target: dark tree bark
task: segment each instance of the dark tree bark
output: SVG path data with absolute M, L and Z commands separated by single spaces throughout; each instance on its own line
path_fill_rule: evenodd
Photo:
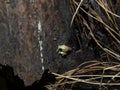
M 33 82 L 40 79 L 42 74 L 45 69 L 48 69 L 53 72 L 57 72 L 62 73 L 69 70 L 74 68 L 87 59 L 91 60 L 93 52 L 86 51 L 82 52 L 78 51 L 79 52 L 76 52 L 77 48 L 75 32 L 70 26 L 71 17 L 72 17 L 70 10 L 70 0 L 0 0 L 0 63 L 4 65 L 8 64 L 8 65 L 13 67 L 14 71 L 20 78 L 24 80 L 25 84 L 28 85 L 32 84 Z M 65 57 L 60 56 L 56 50 L 57 50 L 59 45 L 64 45 L 68 46 L 72 48 L 72 51 Z
M 32 83 L 36 80 L 40 79 L 41 76 L 44 68 L 46 69 L 50 68 L 50 71 L 63 73 L 64 72 L 78 65 L 75 60 L 72 60 L 70 55 L 65 58 L 62 58 L 56 51 L 58 47 L 58 45 L 67 45 L 70 47 L 74 47 L 74 45 L 72 41 L 74 41 L 74 36 L 70 27 L 71 14 L 70 13 L 70 1 L 68 0 L 46 0 L 48 1 L 42 0 L 13 0 L 1 0 L 0 3 L 0 50 L 0 63 L 5 65 L 6 64 L 7 64 L 13 67 L 15 72 L 19 77 L 23 79 L 26 85 L 28 85 Z M 38 26 L 41 22 L 42 31 L 38 34 Z M 42 41 L 42 46 L 40 46 L 39 40 L 40 41 Z M 44 47 L 43 48 L 43 50 L 40 50 L 40 47 Z M 44 61 L 40 61 L 43 57 Z M 42 53 L 42 57 L 41 57 L 41 53 Z

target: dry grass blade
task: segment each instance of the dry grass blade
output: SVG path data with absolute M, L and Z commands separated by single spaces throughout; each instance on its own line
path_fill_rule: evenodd
M 77 13 L 79 9 L 81 4 L 82 4 L 83 0 L 81 0 L 80 3 L 79 3 L 77 8 L 72 18 L 71 23 L 71 27 L 72 25 L 72 24 Z M 72 1 L 76 2 L 74 0 Z
M 110 78 L 108 81 L 115 78 L 120 78 L 119 73 L 119 71 L 117 74 L 113 75 L 104 75 L 105 71 L 107 70 L 113 70 L 115 68 L 120 66 L 120 65 L 115 65 L 114 67 L 110 66 L 112 67 L 105 67 L 107 68 L 104 67 L 104 69 L 100 69 L 103 70 L 104 70 L 104 73 L 100 75 L 101 74 L 95 75 L 91 74 L 93 75 L 86 75 L 81 73 L 81 71 L 82 69 L 78 70 L 76 67 L 77 71 L 77 73 L 75 73 L 72 75 L 69 74 L 69 72 L 65 72 L 67 73 L 62 75 L 55 73 L 51 73 L 54 74 L 56 77 L 57 75 L 58 83 L 57 81 L 55 87 L 58 87 L 59 85 L 72 84 L 77 82 L 88 83 L 86 84 L 97 85 L 102 85 L 100 86 L 107 85 L 111 85 L 109 86 L 114 85 L 120 85 L 120 82 L 114 83 L 116 82 L 112 83 L 112 82 L 107 83 L 109 82 L 104 82 L 104 79 L 109 78 Z M 95 66 L 90 64 L 88 66 L 87 64 L 87 69 L 84 69 L 85 70 L 93 68 L 91 67 L 98 68 L 98 67 L 102 67 L 104 66 L 102 66 L 99 64 L 98 63 L 97 67 L 93 67 Z M 71 70 L 70 73 L 73 71 L 73 72 L 76 70 Z M 97 70 L 94 70 L 90 72 L 96 71 Z M 62 80 L 62 82 L 58 82 L 61 80 Z M 100 82 L 99 79 L 102 79 Z M 87 79 L 85 79 L 86 76 Z M 106 63 L 108 62 L 103 62 Z M 79 79 L 82 78 L 84 79 Z M 82 66 L 81 64 L 80 66 Z M 79 72 L 79 76 L 78 74 Z
M 110 27 L 109 25 L 105 24 L 102 19 L 94 10 L 91 9 L 90 10 L 89 12 L 86 12 L 83 8 L 79 7 L 82 11 L 85 12 L 87 15 L 100 22 L 105 26 L 106 31 L 112 36 L 118 43 L 120 45 L 120 40 L 112 32 L 114 32 L 118 36 L 120 37 L 120 34 L 115 31 L 113 28 Z M 110 55 L 117 59 L 120 60 L 120 55 L 113 52 L 115 52 L 103 47 L 95 37 L 90 26 L 88 25 L 87 21 L 81 15 L 80 17 L 82 17 L 83 23 L 88 28 L 88 30 L 90 30 L 90 34 L 95 41 L 101 49 L 101 48 Z M 74 2 L 78 6 L 77 2 L 74 1 Z M 112 30 L 110 31 L 110 30 Z M 113 31 L 111 32 L 111 31 Z
M 112 54 L 113 57 L 120 61 L 120 55 L 117 54 L 112 52 L 112 51 L 109 50 L 103 47 L 95 37 L 93 33 L 91 28 L 90 27 L 87 23 L 87 22 L 83 17 L 83 23 L 88 29 L 89 31 L 90 29 L 90 34 L 97 44 L 97 45 L 110 55 Z M 119 42 L 119 41 L 118 40 L 118 42 Z
M 95 0 L 98 4 L 100 6 L 106 11 L 112 15 L 116 17 L 120 18 L 120 16 L 114 13 L 107 9 L 104 5 L 104 2 L 103 4 L 101 0 Z
M 82 82 L 90 84 L 100 85 L 101 83 L 100 82 L 96 83 L 98 82 L 90 82 L 88 81 L 93 79 L 90 79 L 88 80 L 87 78 L 87 80 L 75 78 L 69 77 L 71 76 L 66 76 L 54 73 L 51 73 L 59 77 L 68 79 L 78 82 Z M 104 85 L 120 85 L 120 83 L 102 83 L 103 86 Z M 95 78 L 94 77 L 94 79 L 95 79 Z
M 104 0 L 91 0 L 88 2 L 87 3 L 83 0 L 77 1 L 79 0 L 71 0 L 71 8 L 73 16 L 71 21 L 71 25 L 75 25 L 75 28 L 77 25 L 77 28 L 81 37 L 77 37 L 82 50 L 82 47 L 81 38 L 86 40 L 93 40 L 95 44 L 92 48 L 92 50 L 94 50 L 98 47 L 97 52 L 101 51 L 100 52 L 100 57 L 101 55 L 99 62 L 98 60 L 94 60 L 86 61 L 84 62 L 74 69 L 64 73 L 64 74 L 60 75 L 62 74 L 53 73 L 56 77 L 57 81 L 54 86 L 53 84 L 51 90 L 56 90 L 56 88 L 59 88 L 63 90 L 67 90 L 65 89 L 71 90 L 72 86 L 78 82 L 80 83 L 80 85 L 84 83 L 86 85 L 97 85 L 99 89 L 103 90 L 102 87 L 104 87 L 109 90 L 107 86 L 111 86 L 120 85 L 120 65 L 119 60 L 120 62 L 120 56 L 119 52 L 120 48 L 120 35 L 119 26 L 116 19 L 120 19 L 120 17 L 117 13 L 113 13 L 115 12 L 109 5 L 108 1 Z M 66 87 L 67 85 L 69 86 L 70 84 L 70 88 Z
M 100 16 L 97 13 L 95 13 L 95 11 L 91 9 L 89 9 L 93 11 L 89 11 L 92 12 L 92 14 L 89 13 L 85 11 L 83 8 L 79 7 L 84 12 L 89 16 L 98 21 L 101 23 L 105 26 L 106 29 L 116 41 L 120 44 L 120 40 L 116 38 L 116 36 L 115 35 L 114 36 L 112 32 L 113 32 L 120 37 L 120 34 L 116 32 L 113 28 L 112 28 L 104 22 L 104 23 Z M 91 15 L 94 14 L 95 16 Z M 110 31 L 110 30 L 112 30 Z M 111 31 L 113 31 L 111 32 Z M 77 4 L 78 5 L 78 4 Z

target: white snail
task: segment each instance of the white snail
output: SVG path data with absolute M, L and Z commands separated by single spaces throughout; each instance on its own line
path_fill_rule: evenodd
M 58 45 L 57 51 L 58 53 L 59 54 L 63 56 L 66 56 L 68 53 L 69 52 L 73 49 L 72 48 L 68 46 L 64 45 Z

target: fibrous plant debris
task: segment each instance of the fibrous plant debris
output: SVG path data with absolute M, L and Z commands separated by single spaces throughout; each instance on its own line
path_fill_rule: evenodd
M 95 55 L 99 57 L 98 58 L 102 60 L 105 59 L 109 60 L 109 58 L 115 59 L 119 61 L 120 59 L 120 54 L 119 56 L 120 48 L 120 32 L 119 30 L 120 28 L 117 22 L 120 18 L 120 16 L 116 14 L 115 15 L 115 11 L 111 1 L 107 2 L 106 0 L 100 0 L 86 1 L 86 4 L 84 1 L 78 2 L 74 0 L 71 0 L 72 6 L 72 11 L 76 13 L 73 13 L 73 16 L 71 21 L 71 25 L 75 23 L 75 26 L 76 24 L 79 31 L 80 37 L 78 38 L 80 42 L 80 39 L 83 40 L 83 38 L 89 39 L 90 43 L 89 41 L 88 46 L 91 45 Z
M 119 84 L 120 86 L 120 25 L 119 27 L 120 18 L 119 13 L 120 15 L 119 9 L 120 5 L 119 0 L 71 0 L 71 11 L 73 16 L 71 20 L 71 26 L 75 27 L 76 37 L 77 37 L 80 48 L 81 49 L 88 48 L 92 50 L 93 50 L 96 60 L 86 61 L 78 66 L 78 67 L 63 74 L 62 75 L 54 73 L 53 74 L 57 76 L 57 80 L 55 84 L 47 86 L 50 90 L 98 90 L 118 90 L 120 89 Z
M 56 73 L 51 73 L 55 75 L 57 80 L 55 84 L 50 85 L 46 86 L 49 90 L 76 90 L 75 88 L 79 88 L 77 90 L 99 90 L 97 89 L 106 90 L 112 90 L 114 89 L 109 89 L 109 87 L 111 87 L 116 86 L 113 88 L 117 88 L 119 90 L 120 80 L 120 74 L 119 70 L 120 72 L 120 67 L 119 63 L 113 62 L 111 63 L 114 65 L 109 65 L 109 63 L 107 62 L 101 62 L 94 60 L 93 61 L 89 61 L 82 64 L 75 69 L 69 71 L 61 75 Z M 90 87 L 87 87 L 88 86 Z

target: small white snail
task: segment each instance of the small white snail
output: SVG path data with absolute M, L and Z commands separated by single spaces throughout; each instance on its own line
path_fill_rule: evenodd
M 63 56 L 66 56 L 68 53 L 69 52 L 73 49 L 72 48 L 68 46 L 64 45 L 58 45 L 57 51 L 58 53 L 59 54 Z

